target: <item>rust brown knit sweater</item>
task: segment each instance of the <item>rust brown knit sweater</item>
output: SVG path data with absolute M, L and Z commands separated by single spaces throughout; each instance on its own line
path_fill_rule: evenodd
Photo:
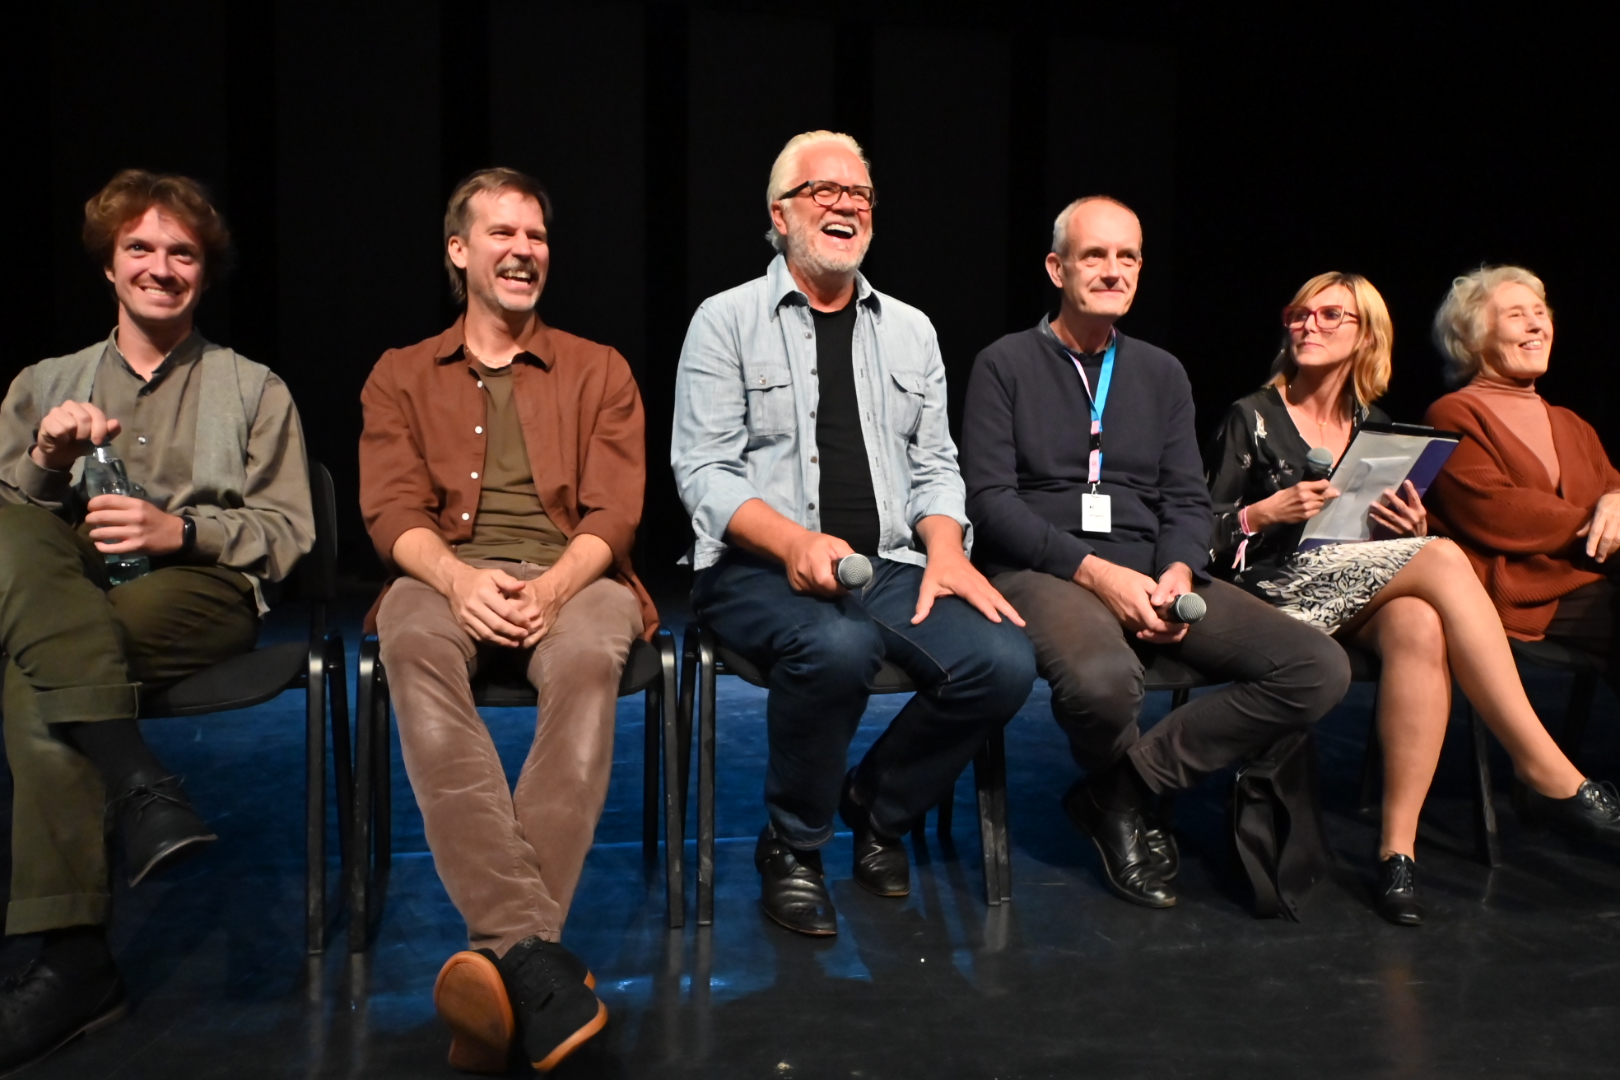
M 1466 435 L 1425 497 L 1433 531 L 1451 537 L 1462 546 L 1497 607 L 1508 635 L 1527 640 L 1541 639 L 1561 597 L 1602 577 L 1584 551 L 1585 540 L 1574 535 L 1589 519 L 1598 497 L 1620 489 L 1620 473 L 1612 464 L 1594 429 L 1565 407 L 1547 406 L 1561 474 L 1561 485 L 1556 489 L 1538 457 L 1478 396 L 1459 392 L 1442 397 L 1428 409 L 1425 423 Z

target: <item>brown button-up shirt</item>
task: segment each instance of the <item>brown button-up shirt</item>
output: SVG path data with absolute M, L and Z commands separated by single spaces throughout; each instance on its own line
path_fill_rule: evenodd
M 631 554 L 645 489 L 645 435 L 642 402 L 627 362 L 616 350 L 548 327 L 537 320 L 512 368 L 513 392 L 540 502 L 548 517 L 571 539 L 583 531 L 607 542 L 614 556 L 614 577 L 638 595 L 648 637 L 658 628 L 656 609 L 632 569 Z M 482 490 L 479 478 L 486 456 L 486 398 L 471 359 L 464 351 L 463 321 L 459 319 L 447 332 L 409 347 L 386 351 L 374 368 L 361 394 L 364 424 L 360 445 L 360 507 L 374 547 L 391 570 L 394 544 L 410 528 L 432 528 L 451 546 L 470 540 Z

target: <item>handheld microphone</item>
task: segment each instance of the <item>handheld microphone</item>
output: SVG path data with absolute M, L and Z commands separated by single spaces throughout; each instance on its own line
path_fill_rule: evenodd
M 1185 593 L 1177 596 L 1167 608 L 1167 620 L 1189 624 L 1199 622 L 1207 613 L 1207 605 L 1203 598 L 1193 593 Z
M 1332 473 L 1333 463 L 1333 457 L 1331 451 L 1323 447 L 1315 447 L 1310 450 L 1306 456 L 1303 480 L 1308 481 L 1327 480 Z
M 840 584 L 851 591 L 857 590 L 865 586 L 873 578 L 873 570 L 870 560 L 864 555 L 857 553 L 840 558 L 835 567 L 835 576 Z

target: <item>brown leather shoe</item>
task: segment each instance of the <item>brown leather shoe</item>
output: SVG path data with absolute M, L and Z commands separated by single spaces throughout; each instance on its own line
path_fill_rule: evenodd
M 508 1069 L 516 1027 L 513 1011 L 504 983 L 491 954 L 486 950 L 457 952 L 441 968 L 434 987 L 434 1003 L 438 1014 L 451 1029 L 453 1035 L 448 1060 L 453 1068 L 467 1073 L 500 1074 Z

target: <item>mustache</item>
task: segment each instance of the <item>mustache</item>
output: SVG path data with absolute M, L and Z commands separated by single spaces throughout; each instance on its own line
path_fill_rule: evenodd
M 526 271 L 538 278 L 538 266 L 536 261 L 530 258 L 515 256 L 509 256 L 501 261 L 494 270 L 497 276 L 508 272 L 519 271 Z

